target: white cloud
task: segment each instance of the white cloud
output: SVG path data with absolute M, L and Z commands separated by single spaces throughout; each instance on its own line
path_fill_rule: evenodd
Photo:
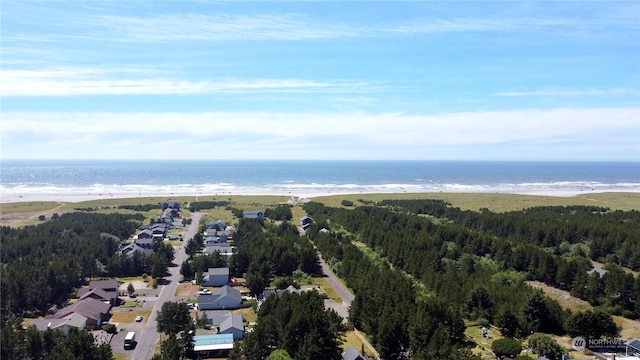
M 247 80 L 227 79 L 215 81 L 190 81 L 164 77 L 153 70 L 143 69 L 126 69 L 117 71 L 102 69 L 72 68 L 68 67 L 46 70 L 5 70 L 0 73 L 0 95 L 7 97 L 12 96 L 72 96 L 95 95 L 156 95 L 179 94 L 233 93 L 256 92 L 362 92 L 375 88 L 366 82 L 342 80 L 320 81 L 301 79 L 261 79 Z
M 635 155 L 628 150 L 638 146 L 640 110 L 631 108 L 566 109 L 501 112 L 475 112 L 422 116 L 397 113 L 378 114 L 360 113 L 268 113 L 264 112 L 226 113 L 53 113 L 10 112 L 3 114 L 2 151 L 5 158 L 66 158 L 70 157 L 97 158 L 154 158 L 160 149 L 172 149 L 162 154 L 182 158 L 297 158 L 338 159 L 344 158 L 395 159 L 429 159 L 455 156 L 479 159 L 510 159 L 518 156 L 518 151 L 537 149 L 532 155 L 544 158 L 561 157 L 573 148 L 591 150 L 572 155 L 586 159 L 607 157 L 633 159 Z
M 502 92 L 494 94 L 495 96 L 510 97 L 523 97 L 540 96 L 544 97 L 549 96 L 577 97 L 584 96 L 620 95 L 625 94 L 636 94 L 640 93 L 640 89 L 634 89 L 617 88 L 613 89 L 548 89 L 532 91 L 520 91 Z

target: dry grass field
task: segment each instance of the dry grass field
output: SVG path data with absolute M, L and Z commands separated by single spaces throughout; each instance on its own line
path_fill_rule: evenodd
M 147 320 L 151 312 L 150 310 L 126 310 L 122 311 L 112 311 L 112 316 L 109 322 L 116 323 L 130 323 L 135 322 L 135 318 L 139 315 L 143 317 L 143 322 Z
M 393 194 L 358 194 L 317 197 L 309 200 L 320 202 L 333 207 L 340 207 L 342 200 L 350 200 L 357 206 L 364 205 L 359 200 L 371 201 L 375 202 L 387 199 L 429 199 L 444 200 L 461 209 L 477 211 L 483 207 L 495 212 L 501 212 L 514 211 L 537 206 L 595 205 L 623 210 L 640 210 L 640 193 L 594 193 L 568 197 L 490 193 L 395 193 Z
M 571 205 L 594 205 L 623 210 L 640 210 L 640 193 L 593 193 L 567 197 L 489 193 L 395 193 L 391 194 L 357 194 L 324 196 L 307 199 L 284 196 L 250 196 L 240 195 L 218 196 L 200 196 L 172 197 L 171 200 L 184 204 L 193 201 L 230 201 L 231 206 L 244 210 L 263 209 L 284 203 L 297 204 L 310 200 L 321 202 L 330 207 L 340 207 L 342 200 L 350 200 L 357 206 L 364 205 L 360 200 L 376 202 L 387 199 L 433 199 L 444 200 L 461 209 L 476 210 L 484 208 L 497 212 L 513 211 L 536 206 Z M 101 212 L 127 211 L 116 209 L 119 205 L 153 204 L 167 201 L 167 197 L 142 197 L 138 198 L 117 198 L 94 200 L 79 202 L 54 202 L 48 201 L 36 202 L 0 203 L 0 224 L 17 227 L 39 223 L 38 217 L 43 214 L 48 220 L 54 212 L 60 214 L 74 211 L 75 208 L 91 208 Z M 234 221 L 232 214 L 226 210 L 215 209 L 207 213 L 207 218 Z M 294 222 L 305 214 L 297 205 L 293 210 Z M 146 216 L 154 216 L 150 211 Z M 183 215 L 188 217 L 188 212 Z

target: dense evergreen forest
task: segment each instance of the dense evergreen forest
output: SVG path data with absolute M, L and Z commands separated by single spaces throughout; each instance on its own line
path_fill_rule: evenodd
M 172 246 L 159 243 L 154 245 L 156 252 L 148 257 L 136 251 L 131 257 L 117 253 L 122 241 L 131 237 L 143 220 L 143 215 L 102 214 L 96 213 L 67 213 L 56 219 L 33 226 L 27 226 L 22 228 L 0 227 L 1 260 L 3 267 L 1 282 L 2 320 L 15 316 L 41 315 L 48 304 L 62 304 L 79 287 L 89 278 L 142 275 L 144 272 L 163 276 L 174 255 Z
M 233 242 L 238 246 L 236 254 L 231 257 L 231 273 L 241 277 L 245 273 L 247 286 L 253 294 L 261 294 L 263 289 L 268 286 L 275 277 L 292 275 L 295 270 L 300 270 L 307 274 L 314 275 L 321 274 L 321 270 L 316 252 L 312 244 L 300 235 L 296 226 L 289 222 L 285 221 L 278 225 L 260 220 L 241 219 Z
M 587 274 L 591 267 L 588 255 L 601 259 L 601 252 L 590 249 L 595 242 L 599 249 L 613 242 L 611 252 L 617 256 L 605 260 L 632 258 L 636 255 L 619 256 L 622 249 L 637 246 L 639 225 L 638 212 L 609 212 L 605 209 L 581 207 L 563 208 L 537 208 L 515 213 L 495 214 L 485 210 L 481 212 L 463 212 L 440 201 L 386 201 L 374 206 L 358 207 L 352 210 L 325 207 L 318 203 L 307 203 L 304 210 L 317 221 L 307 232 L 335 271 L 345 279 L 356 295 L 350 311 L 350 322 L 370 335 L 374 344 L 384 358 L 395 359 L 410 353 L 416 359 L 443 358 L 464 358 L 463 319 L 488 322 L 498 327 L 505 336 L 525 337 L 533 332 L 564 333 L 586 333 L 591 330 L 584 319 L 598 318 L 601 323 L 593 336 L 614 335 L 617 331 L 609 314 L 618 314 L 633 318 L 640 317 L 640 280 L 613 263 L 605 268 L 609 271 L 601 278 L 597 273 Z M 571 314 L 561 309 L 557 303 L 525 284 L 523 280 L 539 280 L 568 290 L 598 306 L 593 312 Z M 365 246 L 375 252 L 362 251 L 358 246 Z M 331 229 L 331 233 L 319 232 L 321 228 Z
M 283 351 L 293 359 L 339 359 L 341 351 L 339 340 L 343 331 L 341 322 L 342 318 L 332 309 L 325 309 L 323 299 L 317 291 L 311 291 L 298 294 L 287 292 L 280 296 L 273 295 L 267 298 L 259 308 L 257 324 L 253 332 L 247 333 L 242 345 L 238 342 L 229 357 L 230 360 L 251 359 L 266 359 L 276 349 Z
M 10 320 L 3 324 L 1 331 L 0 358 L 5 359 L 33 359 L 66 360 L 72 359 L 83 360 L 113 360 L 112 347 L 107 343 L 97 345 L 90 333 L 73 328 L 69 329 L 69 334 L 65 337 L 60 331 L 48 329 L 42 333 L 32 326 L 23 331 L 21 323 Z

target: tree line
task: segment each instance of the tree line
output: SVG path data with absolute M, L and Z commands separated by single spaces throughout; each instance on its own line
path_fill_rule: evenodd
M 107 343 L 97 345 L 94 341 L 93 334 L 71 327 L 67 336 L 57 330 L 48 329 L 43 332 L 38 331 L 33 325 L 24 330 L 20 321 L 10 320 L 3 324 L 1 331 L 0 358 L 5 359 L 35 359 L 62 360 L 74 359 L 85 360 L 113 360 L 112 347 Z
M 321 274 L 321 270 L 315 250 L 310 242 L 301 237 L 296 226 L 286 220 L 278 225 L 268 222 L 252 219 L 241 219 L 234 237 L 234 243 L 237 247 L 237 252 L 230 258 L 230 269 L 232 274 L 242 278 L 245 273 L 247 286 L 253 294 L 260 295 L 276 276 L 291 276 L 295 270 L 300 270 L 307 274 L 314 275 Z
M 556 255 L 538 247 L 509 238 L 502 238 L 486 231 L 461 225 L 449 218 L 435 218 L 446 214 L 433 212 L 432 218 L 423 217 L 399 207 L 359 207 L 354 210 L 327 208 L 317 203 L 307 203 L 304 209 L 318 221 L 307 232 L 335 270 L 357 294 L 350 310 L 350 321 L 371 336 L 376 348 L 388 358 L 395 359 L 411 354 L 416 358 L 462 358 L 460 352 L 464 350 L 462 320 L 484 321 L 497 325 L 505 336 L 525 337 L 533 332 L 543 332 L 560 334 L 590 331 L 583 318 L 602 320 L 599 335 L 614 335 L 618 331 L 609 314 L 598 308 L 587 315 L 562 310 L 557 302 L 525 284 L 523 280 L 534 278 L 549 280 L 557 278 L 557 265 L 563 261 L 581 264 L 580 255 L 566 256 Z M 361 243 L 374 251 L 375 256 L 367 255 L 353 243 Z M 624 290 L 638 295 L 637 279 Z M 447 330 L 430 331 L 430 327 L 448 325 Z M 638 309 L 624 304 L 632 315 Z M 321 228 L 333 229 L 332 233 L 320 232 Z M 620 298 L 615 295 L 608 300 Z M 439 340 L 433 344 L 433 337 Z M 415 325 L 412 320 L 419 319 Z
M 252 332 L 247 333 L 242 343 L 237 342 L 229 356 L 229 360 L 254 359 L 266 359 L 277 349 L 286 353 L 290 359 L 339 359 L 341 354 L 340 339 L 343 333 L 342 318 L 332 309 L 325 309 L 322 296 L 316 291 L 296 293 L 286 292 L 280 296 L 274 295 L 269 296 L 261 305 L 258 312 L 257 323 Z
M 155 254 L 148 256 L 135 251 L 131 257 L 118 253 L 123 239 L 130 238 L 144 219 L 142 215 L 105 214 L 93 213 L 69 213 L 47 222 L 22 228 L 0 227 L 1 258 L 3 267 L 3 273 L 0 282 L 1 286 L 2 316 L 3 321 L 14 316 L 36 316 L 41 314 L 49 304 L 61 304 L 71 296 L 76 288 L 81 287 L 88 278 L 124 276 L 135 276 L 147 273 L 159 277 L 164 276 L 174 255 L 173 249 L 170 245 L 159 242 L 154 244 Z

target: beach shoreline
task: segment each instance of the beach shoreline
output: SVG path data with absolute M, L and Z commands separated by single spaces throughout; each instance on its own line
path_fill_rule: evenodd
M 503 194 L 558 197 L 564 198 L 587 194 L 612 193 L 640 193 L 640 189 L 634 190 L 625 189 L 597 190 L 569 190 L 565 189 L 549 190 L 507 191 L 422 191 L 383 191 L 379 191 L 357 192 L 345 190 L 341 191 L 310 191 L 306 192 L 274 191 L 255 192 L 241 191 L 237 192 L 231 191 L 212 194 L 181 192 L 160 192 L 138 193 L 129 192 L 113 193 L 87 193 L 83 194 L 75 193 L 28 193 L 10 192 L 0 194 L 0 204 L 4 204 L 24 202 L 44 202 L 79 203 L 88 201 L 135 198 L 164 198 L 168 199 L 182 197 L 194 197 L 195 201 L 224 196 L 283 196 L 304 199 L 311 199 L 319 197 L 376 194 L 442 194 Z

